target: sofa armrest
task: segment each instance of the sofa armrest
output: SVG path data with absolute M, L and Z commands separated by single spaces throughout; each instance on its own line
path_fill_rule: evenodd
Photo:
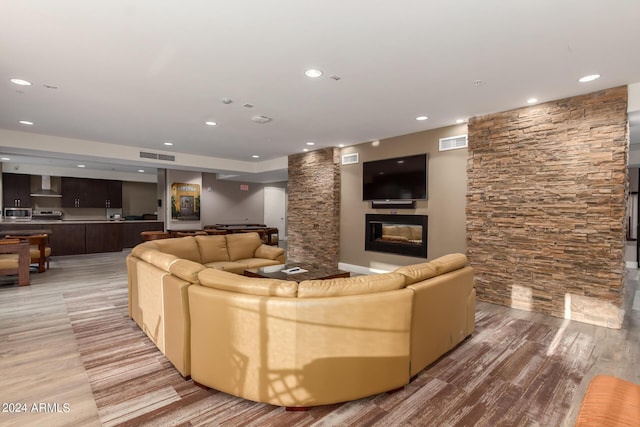
M 254 258 L 263 258 L 272 260 L 276 260 L 280 256 L 284 254 L 284 249 L 278 247 L 263 244 L 257 248 L 254 254 Z
M 415 375 L 443 354 L 450 350 L 472 333 L 475 326 L 475 296 L 473 268 L 465 267 L 407 286 L 414 291 L 414 307 L 412 319 L 411 376 Z

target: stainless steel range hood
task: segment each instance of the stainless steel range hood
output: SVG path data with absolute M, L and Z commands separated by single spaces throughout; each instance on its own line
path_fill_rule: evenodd
M 40 178 L 41 181 L 38 189 L 30 194 L 31 196 L 36 197 L 63 197 L 60 193 L 52 189 L 51 184 L 51 176 L 46 175 L 42 175 Z

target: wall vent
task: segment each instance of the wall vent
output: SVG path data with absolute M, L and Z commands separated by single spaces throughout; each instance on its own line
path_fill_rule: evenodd
M 443 151 L 459 149 L 466 148 L 468 145 L 467 134 L 452 137 L 442 138 L 439 141 L 439 151 Z
M 158 159 L 158 154 L 156 153 L 146 152 L 142 152 L 141 150 L 140 154 L 140 158 L 154 159 Z
M 175 157 L 174 155 L 158 154 L 158 159 L 160 160 L 171 161 L 175 161 Z
M 357 153 L 351 153 L 353 154 L 348 154 L 342 155 L 342 165 L 357 164 L 359 161 L 359 154 Z

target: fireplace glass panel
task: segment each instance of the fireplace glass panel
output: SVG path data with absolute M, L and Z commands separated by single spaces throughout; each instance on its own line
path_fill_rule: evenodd
M 370 251 L 385 252 L 427 258 L 427 216 L 423 215 L 388 215 L 366 214 L 365 250 Z

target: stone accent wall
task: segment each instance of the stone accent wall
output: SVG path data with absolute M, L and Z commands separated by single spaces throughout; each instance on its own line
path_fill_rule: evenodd
M 306 153 L 298 154 L 289 156 L 288 163 L 287 254 L 287 261 L 314 262 L 333 267 L 337 267 L 339 260 L 340 196 L 341 179 L 340 166 L 340 156 L 338 148 L 327 148 Z
M 625 273 L 625 213 L 627 198 L 627 159 L 628 153 L 627 88 L 619 87 L 590 94 L 471 119 L 468 128 L 467 246 L 469 259 L 476 272 L 476 289 L 479 300 L 615 328 L 622 325 Z

